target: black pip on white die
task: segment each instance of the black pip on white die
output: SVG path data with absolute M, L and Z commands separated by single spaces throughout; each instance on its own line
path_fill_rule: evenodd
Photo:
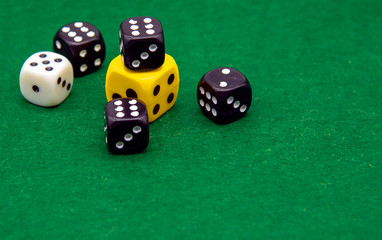
M 103 62 L 105 57 L 105 44 L 102 36 L 98 29 L 90 23 L 82 22 L 74 22 L 65 25 L 58 30 L 54 38 L 53 45 L 55 51 L 67 57 L 73 66 L 74 72 L 74 76 L 77 77 L 83 76 L 98 70 Z
M 157 19 L 150 17 L 136 17 L 127 19 L 121 23 L 119 32 L 120 42 L 120 50 L 125 66 L 132 70 L 145 69 L 154 69 L 159 67 L 163 64 L 165 56 L 164 36 L 161 23 Z
M 147 147 L 149 140 L 149 136 L 148 117 L 146 107 L 144 103 L 136 99 L 130 98 L 122 98 L 118 99 L 112 100 L 105 105 L 105 123 L 104 130 L 106 134 L 106 141 L 109 151 L 116 154 L 130 154 L 142 152 Z
M 222 67 L 210 71 L 205 74 L 200 81 L 197 87 L 197 97 L 198 103 L 204 115 L 214 122 L 220 124 L 225 124 L 230 123 L 239 119 L 248 111 L 252 101 L 252 92 L 251 87 L 246 77 L 240 72 L 232 68 L 226 68 Z

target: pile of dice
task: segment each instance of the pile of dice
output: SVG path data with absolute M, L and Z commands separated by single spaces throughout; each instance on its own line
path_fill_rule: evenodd
M 157 19 L 145 16 L 126 19 L 120 25 L 119 35 L 120 43 L 120 54 L 111 61 L 107 70 L 105 87 L 107 101 L 104 113 L 106 140 L 109 151 L 118 154 L 129 154 L 142 152 L 147 146 L 149 142 L 149 123 L 154 121 L 172 108 L 177 98 L 179 87 L 179 72 L 175 60 L 165 52 L 164 36 L 161 23 Z M 20 89 L 23 96 L 30 102 L 40 106 L 48 107 L 57 106 L 67 98 L 73 86 L 73 77 L 81 77 L 98 70 L 104 61 L 106 47 L 100 31 L 90 23 L 82 22 L 74 22 L 62 26 L 57 32 L 53 41 L 54 52 L 38 52 L 29 57 L 25 62 L 20 73 Z M 246 77 L 238 71 L 232 68 L 225 67 L 212 70 L 206 73 L 199 82 L 197 88 L 197 100 L 204 115 L 212 121 L 218 124 L 228 124 L 241 118 L 249 109 L 252 99 L 252 90 Z
M 105 124 L 106 140 L 109 150 L 114 153 L 121 154 L 128 154 L 142 151 L 147 146 L 149 137 L 148 132 L 148 125 L 169 110 L 174 104 L 177 97 L 179 86 L 179 74 L 177 65 L 174 59 L 169 55 L 165 53 L 164 35 L 161 23 L 157 19 L 150 17 L 136 17 L 127 19 L 121 23 L 119 32 L 120 44 L 120 55 L 113 59 L 109 66 L 107 71 L 105 89 L 108 102 L 105 107 Z

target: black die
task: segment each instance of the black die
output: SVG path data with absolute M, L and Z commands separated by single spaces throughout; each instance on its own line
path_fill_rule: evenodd
M 232 68 L 225 68 L 221 67 L 210 71 L 205 74 L 200 81 L 197 88 L 197 97 L 199 105 L 204 115 L 214 122 L 220 124 L 225 124 L 230 123 L 239 119 L 247 112 L 250 107 L 252 100 L 252 92 L 251 87 L 246 77 L 240 72 Z
M 146 107 L 144 103 L 136 99 L 130 98 L 120 98 L 108 102 L 105 107 L 105 125 L 104 130 L 106 133 L 106 141 L 109 151 L 116 154 L 132 154 L 142 152 L 147 147 L 149 140 L 149 136 L 148 117 Z
M 164 63 L 165 54 L 164 37 L 161 23 L 157 19 L 150 17 L 136 17 L 127 19 L 121 23 L 119 32 L 120 42 L 120 50 L 125 66 L 132 70 L 145 69 L 154 69 L 159 67 Z
M 63 55 L 69 59 L 73 66 L 75 77 L 80 77 L 98 70 L 101 66 L 105 57 L 105 44 L 102 36 L 98 29 L 90 23 L 82 22 L 74 22 L 65 25 L 58 30 L 54 38 L 53 45 L 54 51 Z

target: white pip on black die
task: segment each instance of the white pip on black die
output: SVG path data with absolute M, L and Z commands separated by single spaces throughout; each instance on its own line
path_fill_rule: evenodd
M 80 77 L 92 73 L 100 68 L 104 60 L 106 52 L 104 40 L 99 30 L 91 24 L 86 22 L 72 22 L 61 27 L 57 32 L 54 38 L 53 43 L 54 51 L 67 57 L 73 66 L 75 77 Z
M 116 154 L 132 154 L 142 152 L 147 147 L 149 140 L 149 127 L 147 110 L 145 104 L 139 100 L 132 98 L 121 98 L 112 100 L 105 105 L 105 123 L 104 130 L 106 134 L 106 141 L 109 151 Z
M 119 36 L 120 38 L 120 50 L 123 62 L 126 67 L 133 70 L 150 69 L 158 68 L 164 63 L 165 55 L 164 35 L 161 23 L 157 19 L 150 17 L 146 17 L 136 17 L 127 19 L 122 22 L 120 26 Z
M 205 74 L 200 81 L 197 87 L 197 97 L 198 103 L 204 115 L 212 121 L 219 124 L 227 124 L 237 120 L 244 116 L 250 107 L 252 100 L 252 89 L 246 77 L 242 73 L 235 69 L 226 67 L 220 67 L 222 68 L 217 68 L 210 71 Z
M 19 79 L 20 89 L 23 96 L 30 102 L 37 105 L 47 107 L 52 107 L 60 104 L 66 99 L 72 90 L 73 82 L 73 69 L 69 60 L 65 57 L 59 54 L 52 52 L 37 52 L 29 57 L 22 66 Z

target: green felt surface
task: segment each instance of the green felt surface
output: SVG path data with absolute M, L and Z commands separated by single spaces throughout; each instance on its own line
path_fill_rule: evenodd
M 166 1 L 13 1 L 7 0 L 0 3 L 0 68 L 1 72 L 0 103 L 1 112 L 0 173 L 0 239 L 7 239 L 241 239 L 382 239 L 382 2 L 378 0 L 318 1 L 297 0 L 221 1 Z M 128 17 L 147 15 L 158 18 L 164 26 L 166 50 L 178 63 L 181 81 L 178 99 L 173 109 L 150 125 L 150 143 L 145 153 L 129 156 L 110 155 L 104 143 L 103 108 L 106 102 L 104 83 L 108 63 L 119 53 L 118 30 L 120 22 Z M 98 72 L 75 80 L 71 94 L 65 102 L 56 108 L 41 108 L 28 103 L 20 94 L 18 78 L 21 65 L 34 52 L 52 49 L 52 39 L 58 28 L 66 23 L 77 20 L 90 22 L 99 28 L 106 42 L 107 54 L 105 62 Z M 253 88 L 253 104 L 245 118 L 229 125 L 215 125 L 202 115 L 196 100 L 196 84 L 205 72 L 220 66 L 234 67 L 246 75 Z

